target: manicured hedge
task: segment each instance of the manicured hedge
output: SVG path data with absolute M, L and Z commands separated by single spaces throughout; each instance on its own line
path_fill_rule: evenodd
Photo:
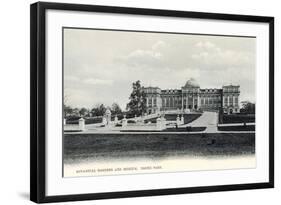
M 207 128 L 205 127 L 194 127 L 189 126 L 182 128 L 183 127 L 179 128 L 168 128 L 162 132 L 201 132 L 205 130 Z
M 224 124 L 235 123 L 244 123 L 255 122 L 255 115 L 253 114 L 244 115 L 242 114 L 231 114 L 229 115 L 223 115 L 223 122 Z
M 102 117 L 88 117 L 83 119 L 85 119 L 85 124 L 90 124 L 101 123 L 102 121 Z M 66 124 L 77 124 L 79 123 L 79 119 L 82 117 L 72 117 L 67 119 L 66 120 Z
M 248 125 L 244 126 L 242 125 L 240 126 L 226 126 L 218 127 L 218 130 L 221 131 L 255 131 L 255 125 Z

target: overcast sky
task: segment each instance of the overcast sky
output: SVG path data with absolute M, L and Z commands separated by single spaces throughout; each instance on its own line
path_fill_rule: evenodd
M 64 29 L 64 90 L 67 97 L 67 104 L 74 107 L 84 107 L 91 108 L 98 104 L 102 103 L 110 106 L 114 101 L 124 109 L 128 102 L 128 98 L 132 89 L 131 85 L 133 81 L 140 80 L 143 86 L 157 86 L 163 89 L 180 89 L 188 79 L 193 78 L 198 82 L 201 88 L 220 88 L 224 85 L 231 84 L 240 85 L 240 101 L 247 100 L 255 102 L 255 88 L 256 38 L 251 38 L 196 35 L 149 33 L 139 32 L 109 31 L 78 29 Z

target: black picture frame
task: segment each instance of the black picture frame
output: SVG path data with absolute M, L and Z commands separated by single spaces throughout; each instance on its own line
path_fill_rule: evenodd
M 39 2 L 31 5 L 30 10 L 30 199 L 35 202 L 39 203 L 84 200 L 91 200 L 115 198 L 148 196 L 193 193 L 252 189 L 269 188 L 274 188 L 274 17 L 257 16 L 225 14 L 181 11 L 149 9 L 90 5 L 75 4 L 55 3 Z M 49 9 L 71 11 L 78 11 L 125 14 L 132 15 L 147 15 L 152 16 L 190 18 L 201 19 L 211 19 L 237 21 L 258 22 L 267 23 L 269 27 L 269 105 L 269 181 L 261 183 L 252 183 L 246 184 L 196 187 L 186 188 L 176 188 L 152 190 L 145 190 L 101 193 L 79 194 L 72 195 L 46 196 L 46 165 L 45 167 L 46 135 L 45 119 L 46 115 L 46 82 L 45 78 L 46 70 L 45 47 L 46 28 L 46 11 Z

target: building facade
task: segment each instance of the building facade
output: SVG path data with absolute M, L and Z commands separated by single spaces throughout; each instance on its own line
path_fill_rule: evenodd
M 217 111 L 222 107 L 225 114 L 238 113 L 240 110 L 239 105 L 240 85 L 231 85 L 223 86 L 219 89 L 215 88 L 200 89 L 200 87 L 194 79 L 189 79 L 186 83 L 181 89 L 170 89 L 162 90 L 157 87 L 144 87 L 143 89 L 146 95 L 147 111 L 148 114 L 157 112 L 165 110 L 201 110 L 206 111 L 208 110 Z

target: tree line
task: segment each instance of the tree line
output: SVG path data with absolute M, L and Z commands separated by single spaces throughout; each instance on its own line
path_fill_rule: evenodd
M 91 109 L 83 107 L 81 108 L 72 108 L 71 106 L 67 105 L 66 97 L 65 96 L 64 105 L 64 116 L 66 117 L 70 116 L 91 117 L 100 116 L 104 116 L 105 113 L 108 108 L 111 112 L 111 115 L 122 115 L 139 116 L 144 114 L 146 110 L 146 98 L 145 93 L 142 86 L 141 87 L 141 83 L 138 79 L 137 81 L 132 83 L 132 91 L 129 97 L 129 101 L 126 106 L 126 110 L 122 110 L 120 106 L 116 103 L 114 103 L 110 106 L 107 106 L 103 104 L 99 104 L 92 108 Z
M 103 104 L 98 104 L 94 107 L 92 109 L 84 108 L 86 107 L 78 108 L 73 108 L 70 106 L 64 105 L 64 113 L 65 117 L 72 116 L 88 117 L 103 116 L 108 108 L 110 110 L 112 115 L 119 115 L 123 113 L 121 108 L 120 107 L 117 103 L 113 103 L 110 107 Z
M 240 103 L 242 103 L 242 108 L 240 109 L 240 113 L 249 114 L 255 114 L 255 103 L 253 103 L 248 101 L 244 101 Z

